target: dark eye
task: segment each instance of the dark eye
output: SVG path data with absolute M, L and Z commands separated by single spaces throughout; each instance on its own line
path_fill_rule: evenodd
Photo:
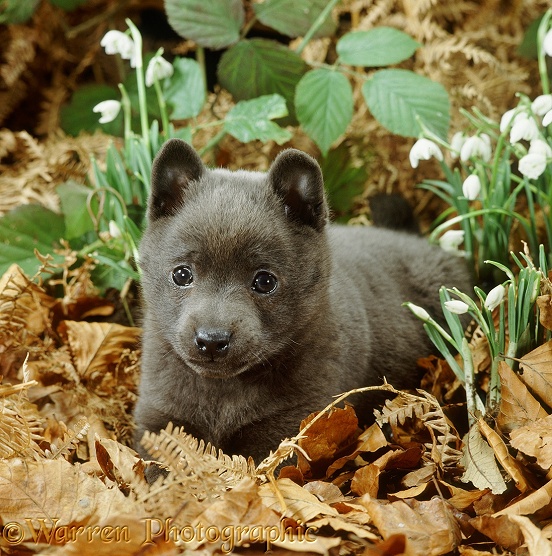
M 258 293 L 263 294 L 269 294 L 275 291 L 278 285 L 278 281 L 276 277 L 272 274 L 266 271 L 262 271 L 257 273 L 255 277 L 252 285 L 252 289 Z
M 193 280 L 193 274 L 190 266 L 182 265 L 175 268 L 172 272 L 172 278 L 175 284 L 183 287 L 192 285 Z

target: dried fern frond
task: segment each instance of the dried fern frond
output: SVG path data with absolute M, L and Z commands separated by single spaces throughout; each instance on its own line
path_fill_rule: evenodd
M 90 424 L 85 417 L 82 417 L 75 425 L 64 434 L 59 444 L 50 443 L 50 449 L 46 449 L 44 453 L 47 459 L 54 459 L 63 458 L 69 461 L 71 453 L 76 449 L 77 445 L 86 435 L 90 427 Z

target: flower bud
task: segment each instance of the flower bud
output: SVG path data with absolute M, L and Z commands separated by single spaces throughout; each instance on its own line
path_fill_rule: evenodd
M 173 65 L 162 57 L 161 55 L 155 55 L 150 61 L 146 70 L 145 79 L 145 84 L 149 87 L 153 85 L 154 81 L 159 81 L 173 75 L 174 71 Z
M 423 321 L 429 321 L 431 318 L 428 312 L 423 308 L 419 306 L 409 302 L 408 302 L 403 305 L 407 306 L 416 317 Z
M 421 138 L 413 145 L 410 151 L 409 157 L 412 168 L 417 168 L 420 160 L 428 160 L 433 157 L 440 161 L 443 161 L 443 155 L 437 144 L 430 140 L 423 138 Z
M 117 116 L 119 112 L 121 107 L 121 102 L 114 100 L 107 100 L 99 103 L 92 108 L 93 112 L 102 114 L 99 120 L 100 124 L 108 123 L 114 120 Z
M 464 240 L 464 236 L 465 232 L 462 230 L 448 230 L 440 237 L 439 242 L 442 249 L 449 252 L 457 252 L 459 246 Z
M 539 96 L 535 98 L 531 105 L 531 109 L 535 115 L 542 116 L 551 110 L 552 110 L 552 94 L 545 94 Z
M 464 314 L 469 311 L 469 306 L 464 302 L 460 300 L 450 300 L 444 302 L 445 308 L 452 313 L 457 314 Z
M 473 201 L 478 197 L 481 190 L 481 183 L 480 179 L 477 174 L 472 174 L 466 178 L 466 179 L 463 183 L 462 190 L 464 195 L 468 200 Z
M 484 305 L 488 310 L 492 311 L 502 303 L 505 293 L 505 287 L 501 284 L 492 289 L 487 295 Z

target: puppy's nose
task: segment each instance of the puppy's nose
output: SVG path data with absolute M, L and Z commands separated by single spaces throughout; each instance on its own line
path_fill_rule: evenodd
M 229 350 L 231 332 L 223 330 L 210 330 L 200 329 L 196 331 L 195 343 L 197 348 L 201 354 L 213 360 L 226 356 Z

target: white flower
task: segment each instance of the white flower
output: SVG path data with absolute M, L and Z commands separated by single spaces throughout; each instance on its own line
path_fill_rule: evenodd
M 410 151 L 409 157 L 412 168 L 417 168 L 420 160 L 428 160 L 433 157 L 442 162 L 443 158 L 443 154 L 437 144 L 430 140 L 423 138 L 417 141 L 412 147 Z
M 547 163 L 546 156 L 539 153 L 532 153 L 526 155 L 519 160 L 518 167 L 519 170 L 522 174 L 530 179 L 536 179 L 542 175 L 546 169 Z
M 543 116 L 542 124 L 545 128 L 546 127 L 552 123 L 552 109 Z
M 451 152 L 451 156 L 457 159 L 460 154 L 461 149 L 466 140 L 466 135 L 462 132 L 456 132 L 453 136 L 451 140 L 450 148 Z
M 486 163 L 490 160 L 492 153 L 490 140 L 489 136 L 485 134 L 481 134 L 480 136 L 469 137 L 465 142 L 460 151 L 460 159 L 465 162 L 474 157 L 481 157 Z
M 500 132 L 503 133 L 506 131 L 512 122 L 516 114 L 517 109 L 515 109 L 517 108 L 511 109 L 504 113 L 501 119 L 500 124 Z
M 543 43 L 543 49 L 544 51 L 547 55 L 552 57 L 552 29 L 550 29 L 545 36 Z
M 152 86 L 155 80 L 159 81 L 173 75 L 174 71 L 173 65 L 162 57 L 161 55 L 155 55 L 150 61 L 146 70 L 145 79 L 145 83 L 148 87 Z
M 535 115 L 542 116 L 551 110 L 552 110 L 552 94 L 544 94 L 546 95 L 541 95 L 535 98 L 531 105 L 531 109 Z
M 536 122 L 533 117 L 524 112 L 523 112 L 515 116 L 514 123 L 510 131 L 510 142 L 513 144 L 522 140 L 531 141 L 539 136 L 539 130 Z
M 107 32 L 101 40 L 100 45 L 103 46 L 107 54 L 120 54 L 122 58 L 130 60 L 131 67 L 135 67 L 136 61 L 136 49 L 135 44 L 131 37 L 120 31 L 112 30 Z
M 428 312 L 423 308 L 419 306 L 409 302 L 405 303 L 405 304 L 412 312 L 415 316 L 421 320 L 425 321 L 429 321 L 431 318 Z
M 505 287 L 500 284 L 492 289 L 488 294 L 485 301 L 484 305 L 488 310 L 492 311 L 502 303 L 505 293 Z
M 474 200 L 478 197 L 481 190 L 481 183 L 480 179 L 477 174 L 470 174 L 463 183 L 462 190 L 465 197 L 470 201 Z
M 108 225 L 109 227 L 109 233 L 112 238 L 118 238 L 122 236 L 121 231 L 116 222 L 112 220 L 110 220 Z
M 469 306 L 464 302 L 460 300 L 449 300 L 444 303 L 446 309 L 452 313 L 459 314 L 465 314 L 469 310 Z
M 530 146 L 528 152 L 530 154 L 538 154 L 542 155 L 547 158 L 552 158 L 552 147 L 543 139 L 538 138 L 531 141 Z
M 448 230 L 440 237 L 439 242 L 442 249 L 449 252 L 457 252 L 459 246 L 464 240 L 464 231 L 460 230 Z
M 99 120 L 100 124 L 108 123 L 114 120 L 117 116 L 119 112 L 121 107 L 121 102 L 114 100 L 107 100 L 99 103 L 93 107 L 93 112 L 102 114 Z

